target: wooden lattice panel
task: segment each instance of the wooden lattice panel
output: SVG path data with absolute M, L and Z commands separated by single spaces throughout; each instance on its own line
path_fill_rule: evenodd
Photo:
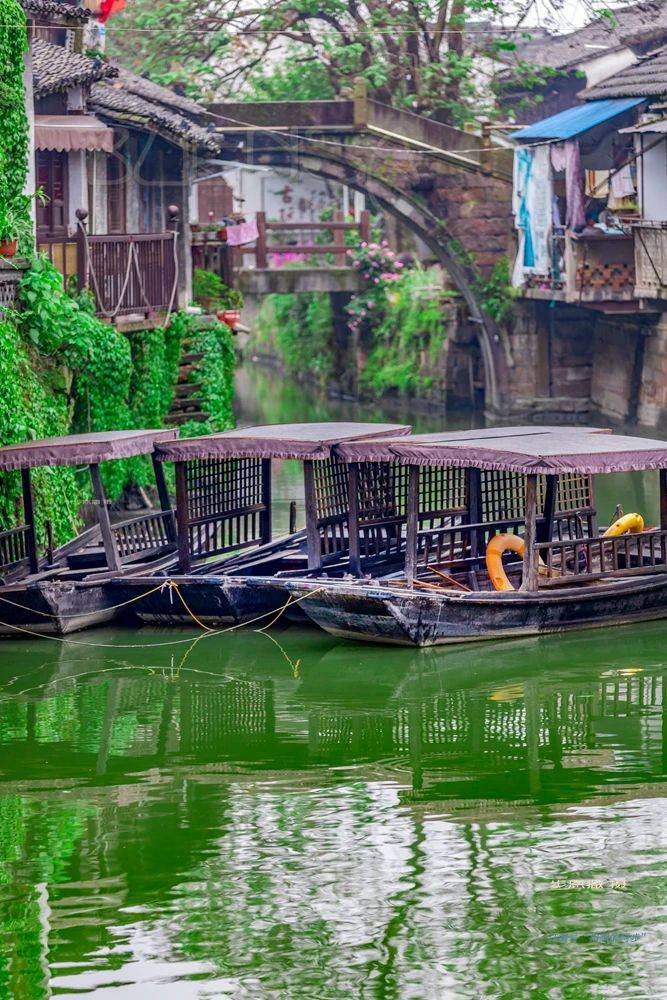
M 335 457 L 313 461 L 313 475 L 318 519 L 325 521 L 346 515 L 348 510 L 348 466 Z
M 390 463 L 360 463 L 358 474 L 358 506 L 360 523 L 376 522 L 405 515 L 407 490 L 407 470 L 403 467 Z
M 483 523 L 523 520 L 525 516 L 525 478 L 523 474 L 506 471 L 490 471 L 482 470 L 481 475 L 481 499 L 482 519 Z
M 558 490 L 556 508 L 557 513 L 576 511 L 582 512 L 591 510 L 593 506 L 593 491 L 592 476 L 576 474 L 563 474 L 558 477 Z
M 420 515 L 425 516 L 439 516 L 466 511 L 467 503 L 466 474 L 464 469 L 444 467 L 421 467 L 420 472 L 419 490 L 420 496 Z
M 193 520 L 260 507 L 263 503 L 262 459 L 233 459 L 205 459 L 186 462 L 186 476 L 188 499 L 188 517 Z

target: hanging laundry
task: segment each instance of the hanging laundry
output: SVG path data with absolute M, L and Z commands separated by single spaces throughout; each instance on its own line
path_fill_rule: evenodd
M 607 199 L 609 191 L 609 170 L 586 169 L 585 174 L 586 183 L 585 186 L 585 193 L 587 197 Z
M 513 284 L 517 287 L 523 284 L 526 272 L 544 275 L 549 274 L 549 248 L 552 219 L 552 179 L 548 146 L 540 146 L 533 148 L 518 148 L 515 153 L 514 166 L 513 205 L 516 224 L 519 235 L 519 246 L 512 277 Z
M 551 162 L 553 169 L 557 171 L 565 170 L 566 192 L 566 224 L 569 229 L 574 230 L 581 229 L 585 224 L 585 217 L 582 173 L 579 144 L 576 140 L 568 140 L 562 143 L 552 144 L 550 148 Z
M 230 246 L 239 246 L 253 242 L 257 240 L 259 235 L 256 219 L 252 219 L 250 222 L 246 222 L 233 226 L 226 226 L 227 236 L 227 244 Z

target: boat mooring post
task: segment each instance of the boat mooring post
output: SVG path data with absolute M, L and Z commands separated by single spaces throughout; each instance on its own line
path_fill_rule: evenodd
M 523 566 L 523 581 L 521 587 L 523 591 L 535 592 L 538 588 L 538 555 L 535 548 L 536 538 L 537 510 L 537 474 L 528 474 L 525 481 L 525 524 Z
M 90 464 L 90 469 L 93 491 L 98 507 L 98 519 L 108 568 L 113 571 L 120 570 L 120 562 L 111 526 L 107 501 L 98 464 Z
M 408 585 L 412 587 L 416 576 L 417 564 L 419 509 L 419 486 L 420 470 L 419 466 L 409 466 L 408 473 L 407 508 L 406 515 L 406 539 L 405 574 Z
M 39 568 L 39 562 L 37 552 L 37 548 L 35 524 L 34 507 L 30 472 L 29 468 L 21 468 L 22 493 L 25 523 L 28 529 L 27 540 L 29 568 L 31 573 L 37 573 Z

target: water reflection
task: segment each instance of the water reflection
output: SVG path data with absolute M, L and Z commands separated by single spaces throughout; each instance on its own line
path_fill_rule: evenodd
M 72 645 L 4 643 L 0 672 L 0 951 L 0 996 L 72 995 L 126 986 L 128 996 L 343 997 L 507 996 L 548 995 L 660 996 L 667 985 L 659 921 L 665 855 L 664 782 L 667 729 L 662 697 L 667 626 L 660 625 L 450 650 L 399 651 L 343 644 L 306 632 L 251 634 L 194 640 L 185 631 L 95 632 Z

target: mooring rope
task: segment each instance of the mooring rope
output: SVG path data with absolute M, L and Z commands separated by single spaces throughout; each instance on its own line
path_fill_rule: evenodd
M 295 599 L 290 595 L 284 606 L 276 614 L 274 609 L 243 622 L 239 622 L 222 629 L 212 629 L 201 622 L 191 612 L 179 591 L 178 584 L 170 580 L 171 585 L 175 588 L 186 609 L 196 623 L 206 631 L 199 639 L 227 633 L 246 627 L 273 615 L 273 620 L 266 626 L 267 628 L 276 623 L 288 607 L 295 605 L 326 589 L 321 586 Z M 40 639 L 50 639 L 64 643 L 92 648 L 109 649 L 122 649 L 155 648 L 178 645 L 188 642 L 193 642 L 191 638 L 158 643 L 119 644 L 86 642 L 38 632 L 24 627 L 0 621 L 0 627 L 10 629 Z M 25 610 L 24 606 L 17 605 Z M 148 595 L 142 593 L 141 597 Z M 47 617 L 59 617 L 49 615 Z M 254 630 L 260 632 L 263 630 Z

